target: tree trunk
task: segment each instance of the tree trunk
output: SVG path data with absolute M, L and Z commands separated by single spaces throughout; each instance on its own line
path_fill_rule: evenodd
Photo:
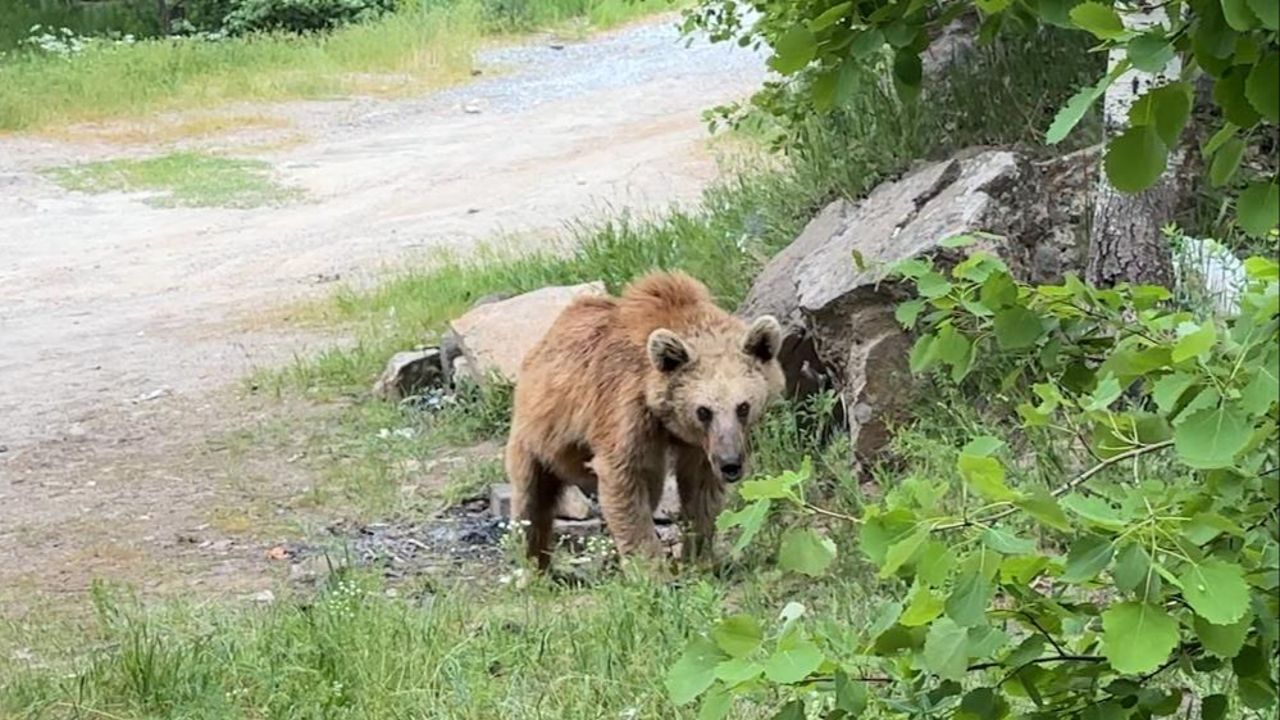
M 166 0 L 156 0 L 157 14 L 161 34 L 166 36 L 171 34 L 171 19 L 169 6 Z
M 1153 187 L 1136 194 L 1124 194 L 1112 187 L 1104 171 L 1100 171 L 1093 209 L 1086 277 L 1093 284 L 1106 287 L 1121 282 L 1156 284 L 1171 287 L 1173 282 L 1172 262 L 1168 245 L 1161 228 L 1174 216 L 1182 194 L 1180 168 L 1185 158 L 1185 152 L 1170 152 L 1168 169 Z M 1181 71 L 1181 62 L 1176 55 L 1160 73 L 1151 73 L 1130 69 L 1118 77 L 1104 94 L 1104 132 L 1108 138 L 1118 135 L 1128 126 L 1128 113 L 1133 104 L 1149 89 L 1177 79 Z M 1167 15 L 1163 7 L 1139 5 L 1134 12 L 1121 14 L 1125 27 L 1136 30 L 1167 24 Z M 1124 47 L 1111 51 L 1108 72 L 1125 58 Z

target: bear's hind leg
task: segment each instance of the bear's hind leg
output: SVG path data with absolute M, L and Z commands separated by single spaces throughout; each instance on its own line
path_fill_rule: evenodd
M 525 528 L 527 557 L 536 562 L 539 571 L 545 572 L 550 567 L 554 513 L 562 488 L 559 478 L 551 472 L 532 454 L 513 443 L 507 448 L 507 471 L 512 487 L 512 513 L 513 519 L 529 523 Z

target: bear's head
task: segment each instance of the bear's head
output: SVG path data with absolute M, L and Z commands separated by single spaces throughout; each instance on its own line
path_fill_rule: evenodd
M 715 474 L 725 482 L 735 482 L 747 474 L 750 429 L 771 402 L 781 394 L 784 384 L 783 373 L 777 359 L 782 333 L 778 321 L 770 316 L 761 316 L 749 325 L 733 318 L 711 329 L 700 329 L 683 335 L 666 328 L 656 329 L 649 335 L 647 349 L 652 368 L 646 390 L 648 405 L 670 434 L 685 443 L 703 449 Z

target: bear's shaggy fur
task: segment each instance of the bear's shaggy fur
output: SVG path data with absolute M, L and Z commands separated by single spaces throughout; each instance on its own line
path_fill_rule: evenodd
M 528 553 L 544 571 L 549 565 L 554 508 L 563 487 L 570 483 L 589 488 L 598 485 L 604 517 L 620 553 L 659 554 L 660 547 L 651 515 L 661 495 L 668 455 L 675 461 L 682 513 L 693 533 L 684 543 L 689 555 L 699 555 L 710 549 L 715 519 L 723 506 L 725 484 L 745 475 L 749 429 L 782 390 L 784 379 L 776 358 L 781 328 L 773 317 L 760 317 L 750 325 L 717 307 L 705 285 L 682 273 L 655 273 L 638 280 L 617 297 L 581 297 L 566 308 L 523 362 L 516 389 L 513 422 L 505 463 L 513 488 L 513 515 L 527 523 Z

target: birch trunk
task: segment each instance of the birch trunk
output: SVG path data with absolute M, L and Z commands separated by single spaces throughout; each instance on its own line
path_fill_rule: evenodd
M 1100 168 L 1093 206 L 1088 265 L 1086 271 L 1087 279 L 1097 286 L 1110 286 L 1120 282 L 1155 284 L 1170 287 L 1174 279 L 1169 246 L 1162 234 L 1162 227 L 1171 220 L 1180 200 L 1179 169 L 1186 155 L 1180 149 L 1170 153 L 1168 168 L 1154 186 L 1137 194 L 1125 194 L 1115 189 Z M 1104 133 L 1109 138 L 1121 134 L 1128 125 L 1128 114 L 1131 107 L 1147 90 L 1178 79 L 1183 68 L 1177 55 L 1159 73 L 1149 73 L 1130 68 L 1109 87 L 1104 96 Z M 1120 10 L 1125 27 L 1137 30 L 1167 24 L 1168 17 L 1163 6 L 1141 3 Z M 1125 58 L 1125 50 L 1121 48 L 1110 51 L 1108 73 Z

